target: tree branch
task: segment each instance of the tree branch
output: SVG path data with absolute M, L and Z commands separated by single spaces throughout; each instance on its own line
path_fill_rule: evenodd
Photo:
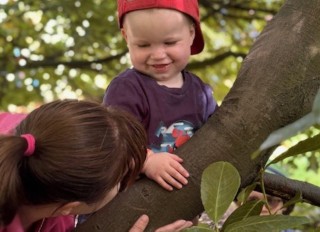
M 220 54 L 212 58 L 203 60 L 204 61 L 196 61 L 188 64 L 187 68 L 191 70 L 200 69 L 202 69 L 207 66 L 211 66 L 217 64 L 225 59 L 229 57 L 239 57 L 246 58 L 244 57 L 248 54 L 245 53 L 228 51 L 227 52 Z
M 287 0 L 279 12 L 266 27 L 256 41 L 243 63 L 236 81 L 220 107 L 200 129 L 195 133 L 191 139 L 177 150 L 176 154 L 184 159 L 184 165 L 191 175 L 187 186 L 178 191 L 168 192 L 162 189 L 153 182 L 148 180 L 139 181 L 126 192 L 121 194 L 108 205 L 95 214 L 75 230 L 79 232 L 114 231 L 127 231 L 138 217 L 144 213 L 150 215 L 150 222 L 147 231 L 153 231 L 157 228 L 180 218 L 191 219 L 203 211 L 200 195 L 200 185 L 202 172 L 209 164 L 219 161 L 225 161 L 234 165 L 240 173 L 242 185 L 249 184 L 256 180 L 259 171 L 269 157 L 265 155 L 252 160 L 251 155 L 272 132 L 300 118 L 310 112 L 316 94 L 320 86 L 320 80 L 318 76 L 320 72 L 320 53 L 319 49 L 320 33 L 320 9 L 319 0 Z
M 314 185 L 309 183 L 296 180 L 289 179 L 285 177 L 276 174 L 264 173 L 264 182 L 266 191 L 272 195 L 278 196 L 284 199 L 289 200 L 294 197 L 296 193 L 302 193 L 302 201 L 316 206 L 320 206 L 320 187 Z
M 273 9 L 255 7 L 247 6 L 249 4 L 243 3 L 235 3 L 231 1 L 227 4 L 222 1 L 202 0 L 200 0 L 200 3 L 208 12 L 207 16 L 204 16 L 203 19 L 207 19 L 205 18 L 210 17 L 213 15 L 219 14 L 223 16 L 225 18 L 230 18 L 243 19 L 248 21 L 257 20 L 265 20 L 265 18 L 258 15 L 260 14 L 265 15 L 269 14 L 274 15 L 278 12 L 277 11 Z M 249 11 L 254 11 L 254 14 L 250 14 Z

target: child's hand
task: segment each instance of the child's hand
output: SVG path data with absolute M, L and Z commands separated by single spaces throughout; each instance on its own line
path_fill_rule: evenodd
M 185 168 L 180 164 L 184 161 L 176 155 L 165 152 L 157 153 L 156 154 L 151 151 L 149 151 L 142 171 L 147 177 L 155 181 L 168 191 L 172 191 L 174 186 L 175 188 L 180 189 L 188 183 L 187 178 L 189 174 Z

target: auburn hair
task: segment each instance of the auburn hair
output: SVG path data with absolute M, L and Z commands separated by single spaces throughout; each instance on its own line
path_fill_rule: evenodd
M 146 136 L 145 131 L 141 124 L 128 113 L 92 102 L 73 100 L 58 100 L 51 103 L 45 104 L 30 113 L 16 128 L 14 135 L 0 135 L 0 226 L 11 222 L 21 204 L 30 204 L 35 205 L 60 202 L 81 201 L 88 203 L 93 203 L 103 199 L 106 193 L 119 183 L 122 189 L 134 181 L 141 170 L 146 157 Z M 30 156 L 23 156 L 28 144 L 21 134 L 32 134 L 35 139 L 35 152 Z

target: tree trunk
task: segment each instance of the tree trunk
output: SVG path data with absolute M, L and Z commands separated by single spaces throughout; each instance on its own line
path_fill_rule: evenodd
M 156 228 L 180 218 L 191 219 L 203 211 L 200 195 L 200 181 L 203 170 L 210 164 L 217 161 L 226 161 L 232 163 L 240 172 L 242 186 L 246 186 L 254 181 L 261 166 L 265 164 L 269 157 L 268 152 L 251 161 L 250 155 L 255 151 L 271 132 L 296 120 L 310 112 L 315 95 L 320 85 L 320 0 L 303 1 L 299 0 L 288 0 L 273 19 L 265 28 L 255 43 L 244 61 L 236 81 L 220 107 L 208 121 L 185 145 L 178 149 L 176 153 L 184 159 L 184 165 L 190 173 L 189 184 L 181 190 L 167 192 L 150 180 L 142 179 L 124 193 L 122 193 L 108 205 L 92 216 L 75 230 L 79 232 L 112 231 L 127 231 L 139 216 L 144 213 L 150 216 L 150 224 L 147 231 L 152 231 Z

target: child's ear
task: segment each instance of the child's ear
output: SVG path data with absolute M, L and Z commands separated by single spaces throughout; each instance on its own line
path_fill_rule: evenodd
M 192 42 L 194 40 L 196 32 L 195 31 L 195 26 L 193 23 L 190 29 L 190 33 L 192 38 Z
M 192 28 L 191 29 L 191 33 L 194 40 L 194 37 L 196 37 L 196 29 L 194 24 Z
M 121 33 L 126 42 L 127 42 L 127 36 L 126 32 L 124 28 L 121 28 Z
M 74 208 L 78 207 L 81 203 L 82 202 L 74 201 L 76 202 L 71 202 L 64 204 L 56 209 L 54 213 L 54 215 L 58 216 L 61 215 L 65 215 L 63 216 L 67 215 L 74 214 L 72 213 L 74 209 Z

